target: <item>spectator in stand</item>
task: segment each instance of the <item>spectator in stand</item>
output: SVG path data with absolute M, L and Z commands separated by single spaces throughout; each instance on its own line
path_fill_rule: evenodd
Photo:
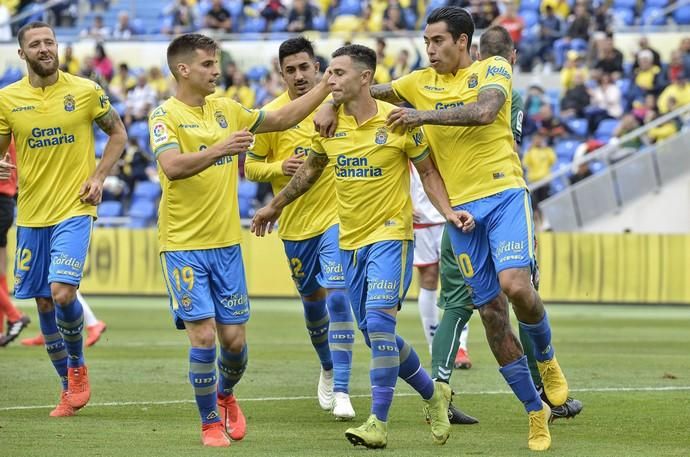
M 171 94 L 169 81 L 164 77 L 161 71 L 160 67 L 154 66 L 149 69 L 149 76 L 148 81 L 150 86 L 154 88 L 158 100 L 164 100 L 168 98 Z
M 575 12 L 573 16 L 569 18 L 564 37 L 555 41 L 554 46 L 554 57 L 556 68 L 560 70 L 564 63 L 567 51 L 579 47 L 583 47 L 589 42 L 590 24 L 591 20 L 589 14 L 585 5 L 581 4 L 576 4 L 575 8 Z
M 156 91 L 152 86 L 148 84 L 148 77 L 145 72 L 137 76 L 137 85 L 127 94 L 125 120 L 125 125 L 130 126 L 133 122 L 140 121 L 146 121 L 151 110 L 156 106 L 158 101 Z
M 92 25 L 89 28 L 82 30 L 80 34 L 81 38 L 90 38 L 95 40 L 100 41 L 108 39 L 111 35 L 111 31 L 109 27 L 105 26 L 103 18 L 101 15 L 94 16 Z
M 597 84 L 590 92 L 591 104 L 587 111 L 586 116 L 588 120 L 589 133 L 594 133 L 602 120 L 612 118 L 619 119 L 623 113 L 622 95 L 618 86 L 613 82 L 612 77 L 609 73 L 603 73 L 596 79 Z
M 392 80 L 397 79 L 415 70 L 420 67 L 421 57 L 414 47 L 417 57 L 415 62 L 410 63 L 410 57 L 408 49 L 403 49 L 399 52 L 395 63 L 391 69 L 390 73 Z
M 73 48 L 71 44 L 68 44 L 65 48 L 65 52 L 63 56 L 60 60 L 60 70 L 75 75 L 79 75 L 80 66 L 80 62 L 73 54 Z
M 99 43 L 95 47 L 95 55 L 92 60 L 92 66 L 95 73 L 103 79 L 108 82 L 112 79 L 114 70 L 112 61 L 107 55 L 104 48 L 103 44 Z
M 666 81 L 675 81 L 678 77 L 678 75 L 684 72 L 684 67 L 682 53 L 680 49 L 676 50 L 673 50 L 670 57 L 670 61 L 667 67 L 665 77 Z
M 682 56 L 684 69 L 686 74 L 690 74 L 690 37 L 686 38 L 682 38 L 679 49 Z
M 647 49 L 640 51 L 637 55 L 637 60 L 638 66 L 635 71 L 634 84 L 634 90 L 631 90 L 631 93 L 637 92 L 638 94 L 643 95 L 650 93 L 658 95 L 665 86 L 665 82 L 661 68 L 654 64 L 654 56 L 651 50 Z
M 288 15 L 288 24 L 287 29 L 289 32 L 298 33 L 309 30 L 313 30 L 314 26 L 313 25 L 314 13 L 313 9 L 307 0 L 293 0 L 293 3 Z
M 551 167 L 556 163 L 556 155 L 552 147 L 547 145 L 543 134 L 537 133 L 533 137 L 532 144 L 525 154 L 523 161 L 523 165 L 527 172 L 527 179 L 529 183 L 535 183 L 549 175 L 551 171 Z M 534 192 L 534 197 L 536 204 L 549 197 L 548 186 L 542 186 Z
M 513 41 L 515 48 L 518 49 L 521 43 L 523 31 L 525 27 L 525 22 L 517 13 L 517 5 L 512 1 L 506 3 L 505 7 L 505 12 L 494 20 L 492 25 L 499 25 L 505 28 L 509 33 Z
M 574 50 L 567 51 L 566 61 L 561 71 L 561 91 L 565 92 L 574 87 L 575 76 L 581 76 L 583 80 L 587 81 L 589 74 L 584 58 L 581 54 Z
M 164 25 L 162 28 L 162 32 L 168 34 L 176 34 L 174 35 L 190 32 L 195 29 L 195 20 L 193 8 L 189 4 L 187 0 L 176 0 L 167 10 L 165 13 L 168 19 L 169 24 Z
M 223 6 L 222 0 L 213 0 L 211 8 L 209 9 L 204 18 L 204 26 L 209 29 L 222 32 L 229 33 L 232 31 L 232 20 L 230 12 Z
M 287 10 L 280 0 L 267 0 L 261 12 L 261 16 L 266 19 L 266 31 L 269 31 L 272 23 L 276 20 L 283 17 L 287 14 Z
M 640 122 L 642 122 L 646 116 L 648 111 L 653 110 L 657 110 L 657 97 L 652 94 L 647 94 L 643 101 L 635 100 L 632 105 L 632 113 L 636 118 Z
M 612 32 L 611 27 L 613 23 L 613 19 L 611 14 L 611 10 L 607 2 L 601 1 L 595 8 L 592 17 L 593 31 L 596 32 L 604 33 L 604 34 Z
M 573 133 L 566 124 L 562 122 L 560 118 L 554 115 L 552 108 L 550 103 L 547 103 L 542 106 L 539 114 L 538 127 L 538 133 L 545 137 L 548 145 L 554 145 L 556 139 L 564 138 L 569 136 Z
M 495 1 L 489 0 L 470 0 L 469 11 L 475 24 L 475 29 L 487 29 L 499 14 L 498 8 Z
M 631 113 L 625 113 L 613 133 L 613 136 L 610 143 L 614 144 L 618 144 L 618 149 L 611 153 L 611 154 L 608 158 L 609 162 L 613 163 L 618 161 L 639 150 L 642 146 L 642 142 L 639 136 L 623 143 L 620 143 L 620 138 L 640 127 L 640 124 L 635 116 Z
M 473 62 L 479 59 L 479 47 L 477 43 L 473 43 L 470 47 L 470 56 Z
M 377 64 L 374 76 L 374 80 L 376 84 L 382 84 L 390 82 L 390 77 L 391 69 L 395 62 L 393 57 L 386 54 L 386 41 L 382 38 L 377 38 L 376 43 Z
M 573 83 L 571 88 L 566 91 L 561 101 L 561 116 L 564 118 L 580 118 L 585 117 L 585 110 L 590 104 L 590 99 L 589 90 L 586 86 L 586 80 L 583 73 L 576 73 L 573 77 Z
M 118 13 L 118 21 L 113 31 L 113 37 L 117 39 L 126 40 L 130 39 L 136 32 L 130 21 L 130 17 L 128 12 L 125 10 L 123 10 Z
M 155 165 L 151 157 L 146 153 L 142 149 L 137 138 L 133 137 L 129 137 L 127 146 L 124 154 L 120 162 L 120 179 L 125 182 L 128 188 L 133 190 L 137 182 L 157 181 L 158 179 Z
M 552 6 L 547 5 L 544 14 L 539 17 L 539 32 L 538 39 L 534 42 L 524 42 L 521 46 L 521 53 L 519 61 L 521 70 L 527 72 L 532 70 L 535 58 L 539 58 L 542 63 L 553 62 L 553 50 L 554 44 L 563 34 L 564 26 L 562 20 L 555 14 Z
M 382 29 L 383 31 L 394 32 L 406 31 L 408 28 L 401 6 L 397 1 L 393 0 L 388 5 L 384 11 Z
M 590 139 L 578 146 L 575 151 L 571 169 L 572 174 L 569 180 L 571 184 L 574 184 L 592 175 L 592 174 L 589 168 L 589 164 L 585 162 L 586 158 L 586 155 L 594 151 L 604 145 L 602 142 L 594 139 Z
M 614 81 L 618 79 L 624 72 L 623 63 L 623 56 L 621 52 L 614 47 L 613 36 L 609 33 L 601 43 L 601 46 L 599 52 L 594 68 L 604 73 L 610 74 Z
M 553 12 L 554 14 L 562 20 L 566 20 L 570 14 L 570 6 L 568 0 L 542 0 L 540 7 L 540 11 L 543 15 L 547 14 L 549 7 Z
M 651 143 L 656 143 L 662 141 L 675 135 L 679 132 L 682 127 L 682 120 L 676 116 L 675 118 L 649 130 L 646 136 L 647 141 Z M 645 124 L 651 122 L 658 117 L 658 113 L 650 109 L 645 119 Z M 669 113 L 677 108 L 675 98 L 671 97 L 668 100 Z
M 648 55 L 647 52 L 652 54 L 653 61 L 653 65 L 661 68 L 662 66 L 661 58 L 659 53 L 649 45 L 648 38 L 645 36 L 641 36 L 638 43 L 639 49 L 635 54 L 634 58 L 633 71 L 636 71 L 640 65 L 640 55 Z
M 233 75 L 233 84 L 226 92 L 226 97 L 230 98 L 238 102 L 243 106 L 250 109 L 254 107 L 256 102 L 256 92 L 248 83 L 246 75 L 237 69 Z
M 525 116 L 523 128 L 523 136 L 527 137 L 532 134 L 537 130 L 540 117 L 540 113 L 543 106 L 552 103 L 546 95 L 543 88 L 539 85 L 533 84 L 528 89 L 527 97 L 526 98 L 524 107 Z
M 688 73 L 684 71 L 678 74 L 675 80 L 660 93 L 658 100 L 659 113 L 664 114 L 670 111 L 671 106 L 681 107 L 690 104 L 690 85 L 688 82 Z M 670 103 L 671 98 L 675 100 L 675 104 Z
M 137 82 L 136 78 L 131 73 L 129 70 L 128 64 L 123 62 L 119 64 L 117 73 L 112 78 L 108 87 L 109 95 L 120 101 L 124 102 L 127 98 L 127 93 L 136 86 Z

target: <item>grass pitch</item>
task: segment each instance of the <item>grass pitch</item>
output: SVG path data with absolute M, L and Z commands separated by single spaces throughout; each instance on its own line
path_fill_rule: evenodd
M 187 377 L 187 342 L 185 334 L 173 329 L 165 298 L 90 298 L 97 316 L 107 322 L 108 330 L 98 344 L 86 352 L 93 392 L 90 404 L 73 418 L 55 419 L 47 416 L 60 395 L 58 380 L 43 348 L 24 348 L 16 342 L 0 351 L 0 456 L 208 456 L 212 455 L 273 456 L 359 456 L 371 453 L 394 456 L 512 456 L 535 455 L 527 449 L 527 418 L 521 404 L 510 394 L 487 347 L 478 315 L 471 322 L 470 352 L 474 365 L 471 370 L 457 370 L 451 378 L 458 406 L 481 421 L 475 426 L 455 426 L 446 446 L 434 446 L 422 413 L 422 402 L 404 382 L 399 382 L 389 421 L 389 445 L 385 451 L 368 451 L 350 446 L 343 432 L 351 424 L 334 421 L 328 412 L 320 411 L 316 397 L 319 363 L 304 330 L 301 305 L 298 300 L 254 300 L 248 330 L 250 365 L 236 392 L 248 421 L 248 437 L 226 449 L 207 449 L 200 446 L 200 423 Z M 585 402 L 583 413 L 572 421 L 557 421 L 551 428 L 553 444 L 548 454 L 562 456 L 690 456 L 690 308 L 565 306 L 550 306 L 549 311 L 559 360 L 569 380 L 573 396 Z M 368 351 L 358 334 L 351 383 L 357 426 L 367 418 L 369 409 Z M 414 302 L 406 304 L 399 318 L 399 331 L 418 351 L 426 367 L 430 362 Z M 20 303 L 35 321 L 22 337 L 38 332 L 35 308 L 29 301 Z

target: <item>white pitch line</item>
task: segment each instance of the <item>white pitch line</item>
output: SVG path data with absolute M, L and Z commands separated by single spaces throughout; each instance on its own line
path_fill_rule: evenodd
M 570 389 L 571 392 L 655 392 L 690 391 L 690 386 L 645 387 L 613 387 Z M 88 405 L 91 407 L 108 407 L 162 405 L 185 404 L 196 403 L 190 399 L 188 400 L 148 401 L 116 402 L 112 402 L 92 403 Z M 248 398 L 241 398 L 242 402 L 285 401 L 314 400 L 318 397 L 312 396 L 294 396 L 292 397 L 270 397 Z M 0 411 L 29 410 L 54 408 L 54 405 L 33 405 L 31 406 L 22 406 L 0 407 Z M 466 392 L 458 392 L 458 395 L 493 395 L 512 394 L 512 391 L 500 390 L 494 391 Z M 397 393 L 395 397 L 405 397 L 416 396 L 419 394 L 413 393 Z M 359 394 L 349 396 L 352 398 L 369 398 L 370 394 Z

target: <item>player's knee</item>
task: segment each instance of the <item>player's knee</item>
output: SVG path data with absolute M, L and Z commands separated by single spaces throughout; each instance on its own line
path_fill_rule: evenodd
M 52 298 L 42 297 L 38 297 L 35 299 L 37 306 L 38 312 L 44 314 L 42 313 L 47 313 L 52 311 L 54 308 L 54 304 Z
M 223 349 L 229 352 L 234 353 L 240 353 L 245 345 L 246 343 L 244 336 L 244 334 L 237 333 L 233 334 L 229 334 L 226 332 L 222 337 L 220 343 Z
M 51 289 L 52 301 L 59 306 L 64 306 L 72 304 L 76 299 L 76 287 L 70 285 L 57 283 L 51 283 Z
M 521 305 L 521 304 L 529 302 L 534 293 L 534 289 L 529 274 L 519 271 L 513 272 L 507 271 L 502 273 L 499 277 L 500 281 L 501 289 L 505 295 L 509 298 L 512 303 Z
M 329 291 L 327 305 L 328 303 L 329 312 L 334 313 L 344 313 L 349 311 L 349 303 L 348 298 L 344 290 L 337 289 Z

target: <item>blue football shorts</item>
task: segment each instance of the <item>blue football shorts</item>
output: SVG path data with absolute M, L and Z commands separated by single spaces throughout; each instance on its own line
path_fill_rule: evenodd
M 15 296 L 21 299 L 41 297 L 51 297 L 50 284 L 55 282 L 67 284 L 78 287 L 82 278 L 86 258 L 90 241 L 93 222 L 93 217 L 85 215 L 70 218 L 55 225 L 46 227 L 30 227 L 18 226 L 17 231 L 17 248 L 14 265 L 15 279 Z
M 371 309 L 389 309 L 395 306 L 400 307 L 406 295 L 412 278 L 413 262 L 413 240 L 400 241 L 380 241 L 354 250 L 341 250 L 341 255 L 352 308 L 359 329 L 366 330 L 366 310 Z
M 338 242 L 338 224 L 327 229 L 324 233 L 306 240 L 294 241 L 284 240 L 284 246 L 293 280 L 301 297 L 310 295 L 320 288 L 335 289 L 342 289 L 346 288 Z
M 246 323 L 250 315 L 250 307 L 240 244 L 227 247 L 202 250 L 174 251 L 163 252 L 160 256 L 163 273 L 170 299 L 170 304 L 175 324 L 178 329 L 185 329 L 184 322 L 191 322 L 213 317 L 217 323 L 226 325 Z
M 448 232 L 456 259 L 467 284 L 470 288 L 474 307 L 479 307 L 495 298 L 501 292 L 497 273 L 510 268 L 534 267 L 534 235 L 531 205 L 528 190 L 521 188 L 506 190 L 496 194 L 454 207 L 455 210 L 465 210 L 474 215 L 476 226 L 471 233 L 464 233 L 452 224 L 447 224 Z

